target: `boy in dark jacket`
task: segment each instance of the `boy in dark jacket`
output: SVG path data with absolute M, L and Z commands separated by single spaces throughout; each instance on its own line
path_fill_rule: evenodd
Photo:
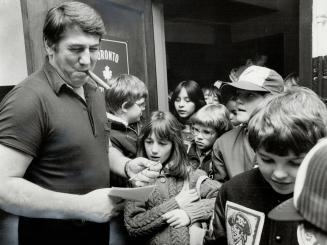
M 249 142 L 256 155 L 256 163 L 259 167 L 240 174 L 223 184 L 217 197 L 214 212 L 214 240 L 220 244 L 259 244 L 263 245 L 272 244 L 283 244 L 288 245 L 297 244 L 296 233 L 297 226 L 295 222 L 279 222 L 269 220 L 266 216 L 271 209 L 281 202 L 289 199 L 292 195 L 297 171 L 305 155 L 317 142 L 321 138 L 326 136 L 327 114 L 326 107 L 316 94 L 307 88 L 297 88 L 266 99 L 254 112 L 249 122 L 248 129 Z
M 106 92 L 105 95 L 107 110 L 107 117 L 111 125 L 110 138 L 113 147 L 117 149 L 125 156 L 129 158 L 136 158 L 138 136 L 140 129 L 140 122 L 142 114 L 145 108 L 146 99 L 148 95 L 148 91 L 144 83 L 135 76 L 126 74 L 122 74 L 108 81 L 109 88 Z M 112 219 L 110 225 L 110 244 L 120 245 L 129 244 L 128 235 L 123 223 L 123 215 L 120 215 Z M 116 186 L 127 187 L 127 181 L 128 180 L 113 173 L 110 173 L 110 186 Z

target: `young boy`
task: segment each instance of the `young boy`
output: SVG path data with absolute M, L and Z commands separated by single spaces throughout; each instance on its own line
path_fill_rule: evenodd
M 224 105 L 221 104 L 217 105 L 211 104 L 205 106 L 198 110 L 198 112 L 191 117 L 192 128 L 192 132 L 194 139 L 191 144 L 187 153 L 189 158 L 190 162 L 195 169 L 199 168 L 207 172 L 208 176 L 213 179 L 213 175 L 212 162 L 211 157 L 212 147 L 216 139 L 221 135 L 231 129 L 232 129 L 232 125 L 229 119 L 229 113 L 227 109 Z
M 126 156 L 130 158 L 136 157 L 137 145 L 137 141 L 140 128 L 140 122 L 142 113 L 145 109 L 145 105 L 148 94 L 148 91 L 144 83 L 135 76 L 126 74 L 122 74 L 108 81 L 109 88 L 106 92 L 105 95 L 107 110 L 108 111 L 107 116 L 111 124 L 111 130 L 110 139 L 113 146 L 119 150 Z
M 111 125 L 110 138 L 113 147 L 119 150 L 125 156 L 131 158 L 136 158 L 138 136 L 140 129 L 140 122 L 142 113 L 145 109 L 145 105 L 148 94 L 148 91 L 144 83 L 135 76 L 126 74 L 122 74 L 108 81 L 109 88 L 105 93 L 106 104 L 108 113 L 107 112 L 107 117 Z M 130 243 L 126 229 L 124 226 L 123 215 L 120 215 L 112 219 L 110 223 L 110 241 L 109 245 L 113 244 L 116 245 L 126 245 Z M 110 186 L 120 186 L 124 187 L 128 184 L 126 179 L 111 172 L 110 177 Z
M 305 88 L 298 88 L 266 99 L 254 112 L 249 122 L 248 128 L 249 134 L 249 141 L 257 156 L 256 160 L 259 167 L 240 174 L 223 184 L 217 197 L 214 212 L 214 240 L 219 241 L 223 244 L 283 244 L 288 245 L 297 244 L 296 237 L 296 222 L 277 222 L 269 220 L 266 216 L 271 209 L 281 202 L 288 199 L 292 196 L 297 171 L 305 155 L 317 142 L 321 138 L 327 136 L 327 110 L 325 105 L 314 92 Z M 230 220 L 237 215 L 243 218 L 236 218 L 233 224 Z
M 298 171 L 294 188 L 294 196 L 281 204 L 269 212 L 268 217 L 274 220 L 281 221 L 299 221 L 297 232 L 297 238 L 300 245 L 327 245 L 327 193 L 326 189 L 327 179 L 327 140 L 326 138 L 322 140 L 311 149 L 304 159 Z
M 247 125 L 250 115 L 256 107 L 265 97 L 282 92 L 284 88 L 283 79 L 278 73 L 265 67 L 256 66 L 252 65 L 245 70 L 240 76 L 238 81 L 234 83 L 229 83 L 222 86 L 222 95 L 228 98 L 229 97 L 234 94 L 236 96 L 237 108 L 236 120 L 243 126 L 237 127 L 218 138 L 213 147 L 212 159 L 214 170 L 214 179 L 221 182 L 224 182 L 237 174 L 253 168 L 254 159 L 255 155 L 253 150 L 249 144 L 247 134 Z

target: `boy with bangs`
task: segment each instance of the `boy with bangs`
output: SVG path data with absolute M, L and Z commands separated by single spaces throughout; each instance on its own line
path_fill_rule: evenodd
M 203 107 L 195 114 L 191 118 L 192 128 L 192 132 L 194 139 L 191 144 L 187 153 L 191 164 L 194 169 L 200 168 L 206 172 L 210 178 L 214 179 L 214 175 L 215 173 L 212 166 L 212 160 L 211 156 L 212 150 L 213 145 L 217 138 L 221 136 L 224 133 L 232 129 L 232 124 L 229 118 L 229 113 L 227 109 L 224 105 L 221 104 L 217 105 L 211 104 Z
M 107 110 L 107 117 L 111 125 L 110 138 L 113 147 L 126 157 L 135 159 L 137 150 L 137 142 L 141 126 L 140 123 L 143 111 L 145 110 L 145 105 L 148 94 L 148 90 L 143 82 L 135 76 L 127 74 L 122 74 L 108 81 L 109 88 L 106 92 L 105 95 Z M 121 245 L 130 243 L 129 238 L 123 220 L 123 216 L 122 214 L 112 219 L 110 225 L 110 244 Z M 127 179 L 111 172 L 110 175 L 110 185 L 125 187 L 127 186 Z
M 295 222 L 281 222 L 268 220 L 266 216 L 271 209 L 292 196 L 297 171 L 305 155 L 317 142 L 321 138 L 326 137 L 327 113 L 326 106 L 314 92 L 305 88 L 297 88 L 266 99 L 254 112 L 250 119 L 248 127 L 249 133 L 249 142 L 256 154 L 256 162 L 259 167 L 240 174 L 223 184 L 217 197 L 214 212 L 214 240 L 220 244 L 259 244 L 263 245 L 270 244 L 297 244 Z M 242 243 L 236 243 L 241 234 L 235 227 L 245 227 L 244 219 L 236 219 L 233 226 L 227 220 L 236 215 L 245 217 L 249 226 L 246 238 L 242 236 Z
M 110 138 L 112 145 L 120 151 L 127 157 L 132 158 L 136 157 L 138 135 L 140 130 L 140 123 L 143 111 L 145 110 L 146 101 L 148 94 L 148 90 L 143 82 L 135 76 L 127 74 L 122 74 L 108 81 L 109 88 L 106 92 L 105 95 L 107 110 L 108 111 L 107 116 L 111 124 L 111 133 Z

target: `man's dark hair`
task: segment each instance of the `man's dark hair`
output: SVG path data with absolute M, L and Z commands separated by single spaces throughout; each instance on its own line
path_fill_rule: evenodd
M 103 21 L 99 14 L 95 10 L 89 6 L 83 3 L 79 2 L 65 2 L 55 7 L 50 9 L 47 13 L 43 29 L 43 38 L 49 47 L 59 42 L 63 36 L 65 31 L 68 27 L 72 27 L 77 26 L 83 31 L 88 34 L 94 35 L 98 35 L 100 39 L 106 32 Z

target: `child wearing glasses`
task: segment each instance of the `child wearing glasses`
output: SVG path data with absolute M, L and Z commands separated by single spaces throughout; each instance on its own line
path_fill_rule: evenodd
M 153 161 L 160 161 L 163 167 L 161 171 L 161 174 L 155 183 L 155 188 L 146 202 L 130 201 L 126 202 L 124 214 L 126 227 L 135 244 L 190 244 L 190 235 L 189 230 L 199 221 L 209 221 L 212 214 L 214 202 L 220 186 L 219 182 L 207 178 L 205 172 L 201 170 L 194 170 L 190 167 L 181 135 L 181 126 L 177 119 L 169 112 L 156 111 L 152 115 L 150 122 L 143 127 L 141 132 L 139 144 L 138 155 L 146 157 Z
M 192 132 L 194 139 L 187 152 L 191 164 L 194 169 L 199 168 L 203 170 L 208 174 L 210 178 L 214 179 L 214 171 L 212 165 L 212 159 L 211 155 L 213 146 L 216 139 L 226 132 L 233 128 L 232 124 L 229 118 L 229 112 L 225 106 L 221 104 L 217 105 L 211 104 L 203 107 L 196 113 L 191 117 L 192 127 Z
M 137 150 L 137 142 L 140 129 L 141 128 L 140 123 L 142 113 L 145 109 L 146 100 L 148 95 L 148 91 L 144 83 L 134 75 L 122 74 L 108 81 L 109 88 L 105 93 L 106 105 L 108 113 L 107 112 L 107 117 L 111 125 L 110 138 L 113 147 L 117 149 L 125 156 L 129 158 L 135 158 Z M 126 230 L 123 223 L 123 215 L 113 218 L 110 223 L 110 241 L 113 241 L 113 244 L 118 245 L 129 244 Z M 110 177 L 110 182 L 111 186 L 120 186 L 125 187 L 128 180 L 111 172 Z

